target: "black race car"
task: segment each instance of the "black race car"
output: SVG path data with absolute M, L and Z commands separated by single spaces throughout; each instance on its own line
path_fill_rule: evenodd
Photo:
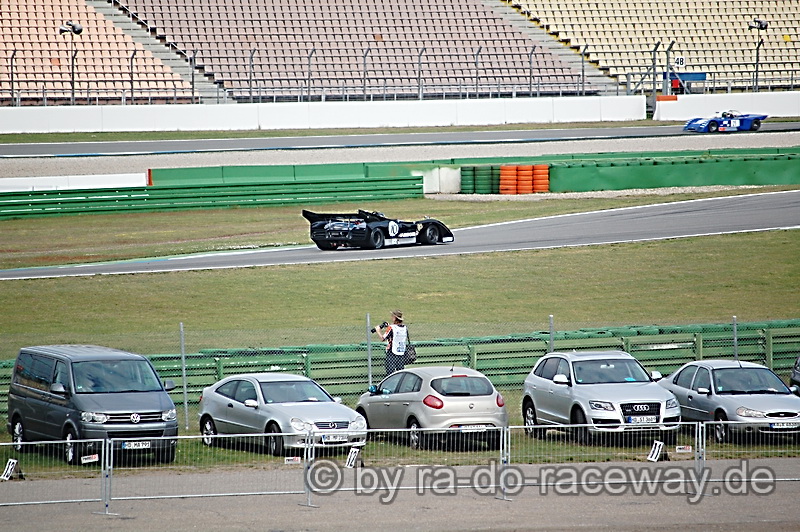
M 383 213 L 360 210 L 356 213 L 326 214 L 303 210 L 302 214 L 310 223 L 310 237 L 321 250 L 332 250 L 345 247 L 358 247 L 368 249 L 380 249 L 387 246 L 414 244 L 435 244 L 455 241 L 452 232 L 439 220 L 428 218 L 414 222 L 404 221 L 388 218 Z

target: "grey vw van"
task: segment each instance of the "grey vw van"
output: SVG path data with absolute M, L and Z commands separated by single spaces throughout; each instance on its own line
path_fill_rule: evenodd
M 17 357 L 8 394 L 8 430 L 19 453 L 31 448 L 20 443 L 32 441 L 64 440 L 64 458 L 70 465 L 98 459 L 101 452 L 101 442 L 74 442 L 78 440 L 113 439 L 115 452 L 153 452 L 156 460 L 167 463 L 175 460 L 176 439 L 163 438 L 177 436 L 178 430 L 175 406 L 167 392 L 175 388 L 173 381 L 161 382 L 152 364 L 143 356 L 111 348 L 88 345 L 53 345 L 22 348 Z

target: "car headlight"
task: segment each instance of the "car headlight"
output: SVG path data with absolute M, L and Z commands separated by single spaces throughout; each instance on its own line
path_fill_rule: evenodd
M 765 418 L 766 414 L 763 412 L 751 409 L 744 407 L 739 407 L 736 412 L 738 416 L 744 417 L 761 418 Z
M 666 402 L 666 409 L 678 408 L 679 406 L 677 399 L 673 397 Z
M 81 420 L 86 423 L 98 423 L 102 424 L 108 421 L 108 415 L 103 413 L 87 412 L 81 412 Z
M 589 405 L 591 409 L 596 410 L 615 411 L 614 407 L 612 403 L 603 401 L 589 401 Z
M 162 412 L 162 417 L 161 415 L 162 420 L 167 422 L 171 421 L 175 421 L 177 419 L 176 410 L 177 409 L 171 409 L 166 411 Z
M 313 429 L 313 425 L 310 423 L 303 420 L 299 418 L 293 418 L 289 421 L 292 427 L 296 432 L 308 432 Z
M 367 426 L 366 420 L 360 415 L 350 424 L 350 429 L 358 431 L 366 430 Z

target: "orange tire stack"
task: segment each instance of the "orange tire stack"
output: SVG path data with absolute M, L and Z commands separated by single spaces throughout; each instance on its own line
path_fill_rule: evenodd
M 517 194 L 517 166 L 513 165 L 502 165 L 500 168 L 500 175 L 499 190 L 500 194 Z
M 533 192 L 549 192 L 549 165 L 545 164 L 533 165 L 533 175 L 532 184 Z
M 529 194 L 533 193 L 533 166 L 529 165 L 521 165 L 517 167 L 517 194 Z

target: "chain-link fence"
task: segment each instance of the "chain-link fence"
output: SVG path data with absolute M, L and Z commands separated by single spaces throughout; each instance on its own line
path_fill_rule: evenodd
M 722 444 L 715 441 L 720 423 L 683 423 L 669 434 L 657 425 L 598 434 L 585 441 L 577 441 L 588 425 L 572 425 L 550 428 L 518 426 L 480 430 L 441 429 L 368 430 L 366 443 L 350 447 L 327 447 L 315 432 L 185 436 L 177 437 L 175 462 L 160 463 L 141 440 L 103 442 L 102 451 L 80 456 L 77 465 L 66 465 L 66 445 L 89 450 L 88 441 L 10 444 L 0 444 L 0 460 L 6 465 L 0 484 L 0 506 L 49 503 L 96 502 L 110 512 L 114 501 L 126 500 L 251 495 L 293 495 L 300 504 L 317 505 L 325 494 L 344 491 L 380 497 L 382 502 L 390 502 L 399 490 L 454 495 L 464 491 L 506 499 L 526 489 L 569 494 L 619 493 L 623 492 L 683 494 L 696 500 L 724 489 L 769 494 L 779 482 L 800 481 L 799 427 L 763 437 L 753 437 L 756 426 L 739 424 L 742 437 Z M 269 441 L 276 438 L 305 443 L 275 453 Z M 726 430 L 738 424 L 724 423 Z

